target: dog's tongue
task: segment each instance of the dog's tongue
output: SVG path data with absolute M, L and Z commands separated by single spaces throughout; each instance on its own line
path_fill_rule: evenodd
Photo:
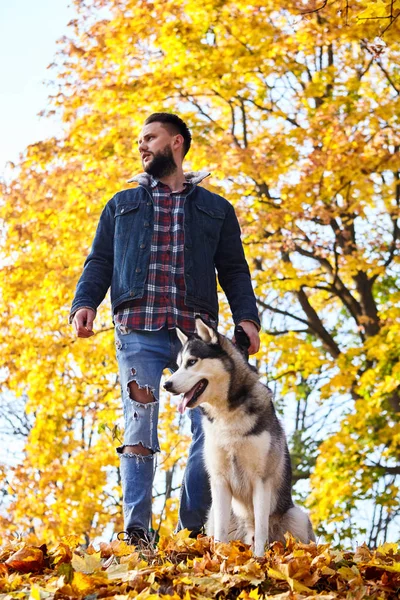
M 182 414 L 185 412 L 187 405 L 193 397 L 194 394 L 199 384 L 200 383 L 196 383 L 191 390 L 190 390 L 181 397 L 178 407 L 179 412 Z

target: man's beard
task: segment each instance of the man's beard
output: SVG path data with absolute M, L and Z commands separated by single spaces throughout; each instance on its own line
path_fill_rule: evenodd
M 172 174 L 176 171 L 177 167 L 172 152 L 171 147 L 167 145 L 163 150 L 158 152 L 154 154 L 152 160 L 146 165 L 144 167 L 145 172 L 151 175 L 157 179 L 168 176 Z

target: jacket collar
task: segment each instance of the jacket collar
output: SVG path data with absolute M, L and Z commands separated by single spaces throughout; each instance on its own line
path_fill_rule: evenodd
M 203 180 L 210 175 L 210 171 L 193 171 L 185 173 L 185 178 L 188 183 L 195 185 L 199 184 Z M 139 183 L 141 185 L 152 187 L 156 184 L 154 183 L 159 181 L 155 179 L 150 175 L 146 173 L 141 173 L 128 180 L 128 183 L 135 182 Z

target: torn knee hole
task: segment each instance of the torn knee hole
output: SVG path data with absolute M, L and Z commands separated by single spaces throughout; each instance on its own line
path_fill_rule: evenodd
M 129 396 L 131 400 L 139 403 L 144 404 L 150 403 L 156 401 L 152 389 L 147 385 L 143 386 L 139 385 L 137 381 L 133 380 L 128 383 L 128 390 Z M 131 368 L 132 375 L 136 374 L 135 368 Z
M 139 444 L 131 445 L 127 445 L 123 447 L 122 453 L 125 454 L 134 455 L 147 456 L 152 455 L 155 453 L 152 449 L 145 446 L 141 443 L 137 443 Z

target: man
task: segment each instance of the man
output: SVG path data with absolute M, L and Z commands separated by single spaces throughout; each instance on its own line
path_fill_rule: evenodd
M 138 141 L 144 173 L 133 178 L 140 185 L 135 189 L 128 189 L 118 193 L 108 202 L 102 213 L 91 250 L 78 283 L 70 317 L 78 337 L 92 336 L 96 310 L 110 286 L 125 423 L 124 444 L 117 449 L 121 459 L 121 474 L 124 503 L 124 521 L 129 543 L 138 544 L 148 540 L 155 453 L 159 451 L 157 432 L 159 384 L 164 368 L 176 369 L 175 360 L 180 346 L 176 333 L 176 326 L 188 333 L 194 332 L 195 315 L 199 314 L 216 325 L 218 317 L 218 304 L 215 270 L 229 301 L 235 323 L 242 326 L 250 340 L 249 354 L 257 352 L 259 347 L 259 319 L 249 273 L 240 238 L 240 229 L 233 208 L 225 199 L 198 186 L 208 173 L 183 173 L 182 162 L 191 145 L 191 135 L 186 125 L 178 116 L 167 113 L 155 113 L 146 120 Z M 202 459 L 203 437 L 200 409 L 190 410 L 192 441 L 182 487 L 178 528 L 188 528 L 195 535 L 203 528 L 211 499 L 208 481 Z

